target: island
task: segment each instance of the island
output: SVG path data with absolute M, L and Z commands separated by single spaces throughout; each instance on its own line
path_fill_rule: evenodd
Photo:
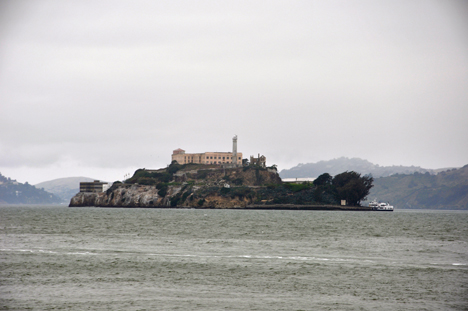
M 269 210 L 273 209 L 292 210 L 350 210 L 359 211 L 372 210 L 368 207 L 360 206 L 360 202 L 368 195 L 373 179 L 369 176 L 363 176 L 355 172 L 344 172 L 333 177 L 325 173 L 312 182 L 302 182 L 284 183 L 279 176 L 275 165 L 269 167 L 265 165 L 264 157 L 259 156 L 241 164 L 223 163 L 191 163 L 180 164 L 175 160 L 165 168 L 155 170 L 145 169 L 139 169 L 127 180 L 114 182 L 108 189 L 104 189 L 104 183 L 95 180 L 95 185 L 83 185 L 82 190 L 71 199 L 69 207 L 82 207 L 86 206 L 105 207 L 118 207 L 175 208 L 215 209 L 256 209 Z

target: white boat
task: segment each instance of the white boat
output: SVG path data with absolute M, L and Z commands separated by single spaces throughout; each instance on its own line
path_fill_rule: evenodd
M 376 201 L 373 201 L 369 203 L 369 207 L 370 207 L 375 211 L 393 211 L 394 209 L 395 208 L 387 203 L 380 203 Z

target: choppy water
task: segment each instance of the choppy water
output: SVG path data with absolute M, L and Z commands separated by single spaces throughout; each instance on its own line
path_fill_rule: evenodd
M 0 207 L 0 309 L 69 310 L 347 310 L 468 310 L 468 211 L 396 211 L 392 213 L 373 212 L 278 211 L 71 208 L 52 206 L 45 207 Z

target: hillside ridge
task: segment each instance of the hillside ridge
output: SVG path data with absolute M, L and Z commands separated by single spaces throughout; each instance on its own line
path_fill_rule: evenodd
M 448 170 L 434 175 L 427 172 L 423 174 L 418 172 L 411 174 L 395 174 L 391 176 L 383 177 L 374 179 L 374 186 L 371 190 L 368 198 L 389 202 L 397 208 L 416 208 L 439 209 L 468 209 L 468 164 L 461 168 Z
M 42 182 L 34 185 L 38 188 L 42 188 L 46 191 L 52 193 L 58 197 L 59 197 L 65 202 L 69 202 L 74 195 L 79 192 L 79 182 L 91 182 L 96 179 L 86 177 L 66 177 L 64 178 L 60 178 Z
M 436 174 L 440 172 L 449 170 L 454 168 L 427 169 L 416 166 L 381 166 L 360 158 L 353 158 L 342 157 L 329 160 L 324 160 L 314 163 L 301 163 L 289 169 L 284 169 L 279 172 L 281 178 L 315 178 L 324 173 L 328 173 L 332 175 L 338 174 L 344 171 L 354 171 L 363 174 L 370 174 L 375 178 L 389 176 L 396 174 L 411 174 L 415 172 L 422 173 Z
M 4 176 L 0 173 L 0 204 L 57 204 L 62 203 L 61 199 L 53 194 L 29 184 L 28 182 L 24 183 L 17 182 L 16 180 Z

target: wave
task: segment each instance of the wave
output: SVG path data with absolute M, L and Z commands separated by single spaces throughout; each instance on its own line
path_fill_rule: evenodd
M 92 251 L 87 250 L 65 251 L 59 251 L 43 249 L 23 249 L 1 248 L 0 252 L 12 252 L 46 254 L 57 255 L 67 255 L 71 256 L 75 255 L 84 256 L 90 256 L 115 254 L 117 253 L 124 256 L 127 255 L 141 255 L 163 257 L 195 258 L 232 259 L 259 260 L 277 260 L 286 261 L 309 262 L 347 263 L 370 264 L 398 265 L 433 266 L 468 266 L 468 263 L 459 262 L 451 263 L 407 263 L 399 261 L 388 260 L 387 258 L 352 258 L 328 256 L 291 256 L 269 255 L 260 255 L 240 254 L 236 255 L 210 254 L 186 254 L 164 253 L 150 253 L 135 251 L 106 250 L 100 249 L 95 249 Z

